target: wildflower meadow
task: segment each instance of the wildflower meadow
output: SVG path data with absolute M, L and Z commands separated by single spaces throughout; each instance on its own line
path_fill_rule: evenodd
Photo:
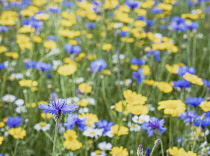
M 0 0 L 0 156 L 210 156 L 210 59 L 210 0 Z

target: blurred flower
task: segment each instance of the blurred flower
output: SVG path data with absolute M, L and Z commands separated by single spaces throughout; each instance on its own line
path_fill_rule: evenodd
M 141 83 L 143 81 L 144 77 L 145 77 L 142 69 L 138 69 L 138 70 L 136 73 L 135 70 L 132 74 L 132 78 L 136 80 L 137 80 L 138 83 Z
M 132 9 L 138 8 L 140 6 L 140 2 L 138 1 L 128 0 L 125 2 L 126 6 L 127 6 Z
M 23 139 L 26 135 L 26 130 L 24 130 L 20 127 L 16 128 L 12 128 L 8 130 L 8 133 L 14 137 L 16 139 Z
M 87 128 L 83 133 L 84 136 L 87 136 L 93 138 L 99 138 L 97 137 L 102 136 L 103 130 L 104 129 L 99 129 Z
M 105 152 L 100 150 L 96 150 L 95 152 L 91 152 L 91 155 L 89 156 L 106 156 L 106 153 Z
M 197 106 L 201 104 L 202 101 L 203 103 L 204 99 L 201 97 L 189 97 L 186 99 L 186 103 L 189 105 L 193 106 Z
M 113 125 L 111 128 L 112 134 L 115 135 L 119 136 L 123 135 L 127 135 L 129 132 L 128 133 L 128 128 L 127 127 L 116 124 L 117 125 Z
M 10 94 L 7 94 L 3 96 L 2 99 L 4 102 L 14 102 L 16 98 L 14 95 Z
M 84 131 L 86 127 L 86 119 L 85 117 L 81 118 L 79 118 L 77 114 L 71 114 L 71 116 L 70 114 L 66 120 L 66 123 L 64 123 L 64 127 L 65 125 L 67 129 L 72 129 L 76 126 L 80 129 L 78 130 Z
M 173 81 L 172 83 L 174 88 L 182 88 L 180 89 L 185 88 L 189 88 L 191 85 L 189 81 L 185 80 L 179 80 L 177 81 Z
M 210 111 L 210 101 L 204 101 L 202 102 L 201 102 L 200 106 L 203 111 L 206 112 Z
M 67 53 L 71 53 L 76 55 L 80 53 L 81 51 L 81 50 L 80 46 L 76 45 L 74 46 L 68 43 L 66 44 L 65 44 L 64 48 Z
M 105 61 L 106 60 L 101 59 L 93 61 L 90 65 L 91 71 L 94 72 L 101 71 L 106 68 L 107 64 Z
M 96 125 L 99 129 L 103 129 L 103 133 L 105 133 L 111 130 L 111 127 L 115 124 L 111 122 L 109 122 L 106 120 L 98 120 L 98 123 L 97 121 Z
M 98 144 L 98 148 L 103 151 L 110 150 L 111 150 L 112 146 L 112 144 L 110 143 L 108 143 L 104 141 L 99 143 Z
M 198 116 L 195 112 L 194 110 L 190 110 L 190 111 L 185 112 L 181 114 L 180 115 L 180 119 L 184 120 L 184 122 L 188 122 L 193 123 Z
M 128 156 L 129 154 L 127 148 L 125 148 L 121 146 L 119 147 L 113 147 L 110 152 L 111 155 L 114 156 Z
M 18 116 L 14 117 L 10 117 L 10 115 L 7 119 L 6 123 L 9 127 L 13 127 L 14 128 L 20 126 L 22 122 L 22 118 Z
M 45 122 L 42 122 L 35 124 L 34 129 L 36 129 L 38 131 L 43 130 L 41 131 L 46 131 L 50 129 L 50 124 L 48 124 Z

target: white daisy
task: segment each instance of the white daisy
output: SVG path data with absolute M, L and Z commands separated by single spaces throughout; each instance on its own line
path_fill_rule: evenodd
M 130 129 L 130 131 L 136 131 L 134 132 L 140 131 L 141 127 L 140 125 L 129 122 L 128 125 L 128 126 Z
M 93 138 L 96 137 L 94 138 L 99 138 L 97 137 L 102 136 L 103 130 L 104 129 L 99 129 L 87 128 L 83 133 L 83 135 Z
M 148 115 L 144 115 L 136 116 L 136 115 L 132 117 L 132 121 L 136 123 L 141 124 L 145 121 L 145 122 L 149 122 L 150 116 Z
M 18 106 L 22 106 L 24 104 L 24 100 L 22 99 L 18 99 L 13 103 Z
M 103 151 L 110 150 L 111 150 L 112 146 L 112 144 L 110 143 L 108 143 L 104 141 L 105 142 L 101 142 L 98 144 L 98 148 Z
M 91 156 L 106 156 L 106 153 L 105 152 L 100 150 L 95 150 L 97 151 L 91 152 Z
M 40 122 L 40 123 L 35 124 L 34 129 L 36 129 L 38 131 L 43 130 L 41 131 L 46 131 L 50 129 L 50 124 L 48 124 L 44 122 Z
M 7 94 L 3 96 L 2 100 L 5 102 L 15 102 L 13 101 L 17 98 L 13 95 L 11 94 Z
M 27 110 L 25 106 L 19 106 L 17 107 L 16 107 L 15 111 L 20 114 L 20 113 L 24 113 L 28 111 Z

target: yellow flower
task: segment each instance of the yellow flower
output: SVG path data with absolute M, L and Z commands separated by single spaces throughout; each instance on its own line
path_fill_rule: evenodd
M 91 93 L 92 89 L 92 86 L 91 86 L 86 83 L 81 83 L 78 87 L 80 92 L 83 93 Z
M 111 73 L 112 72 L 108 69 L 103 70 L 101 72 L 105 75 L 110 75 Z
M 168 149 L 169 154 L 172 156 L 186 156 L 186 153 L 184 149 L 182 148 L 178 149 L 175 145 L 174 147 Z
M 4 137 L 2 136 L 0 136 L 0 145 L 3 143 L 4 139 Z
M 182 77 L 193 84 L 202 85 L 203 85 L 203 83 L 202 78 L 200 78 L 196 75 L 192 75 L 188 73 L 187 73 Z
M 85 107 L 89 106 L 88 105 L 88 101 L 84 100 L 80 100 L 80 102 L 79 100 L 77 104 L 80 106 Z
M 184 103 L 180 100 L 167 100 L 165 101 L 161 101 L 157 104 L 159 104 L 158 110 L 164 109 L 164 114 L 169 114 L 173 116 L 174 117 L 175 117 L 179 115 L 185 111 L 186 109 L 186 107 Z
M 19 56 L 20 55 L 16 52 L 7 52 L 3 54 L 6 55 L 4 56 L 10 57 L 14 59 L 17 59 Z
M 76 133 L 76 131 L 72 130 L 67 130 L 64 134 L 64 138 L 68 141 L 73 141 L 77 139 L 78 137 Z
M 33 36 L 33 41 L 36 43 L 41 43 L 42 42 L 42 38 L 39 36 Z
M 170 93 L 173 89 L 172 85 L 170 83 L 164 82 L 155 82 L 155 84 L 159 89 L 161 91 L 165 93 Z
M 49 113 L 41 113 L 41 117 L 45 119 L 49 119 L 53 117 L 53 115 Z
M 65 148 L 70 150 L 73 151 L 77 150 L 81 148 L 82 148 L 82 143 L 77 140 L 71 140 L 73 141 L 65 140 L 63 145 L 64 145 Z
M 148 85 L 152 85 L 151 86 L 155 85 L 156 81 L 152 80 L 143 80 L 144 83 Z
M 175 64 L 171 66 L 167 64 L 165 66 L 168 71 L 173 74 L 176 74 L 178 72 L 179 66 L 178 64 Z
M 50 50 L 57 47 L 57 45 L 55 41 L 49 40 L 44 42 L 44 46 L 45 48 Z
M 88 113 L 82 113 L 84 114 L 80 114 L 79 117 L 81 118 L 86 117 L 87 118 L 86 123 L 87 124 L 93 124 L 97 122 L 98 120 L 98 118 L 96 114 Z
M 24 79 L 19 81 L 19 85 L 25 87 L 34 87 L 38 86 L 38 82 L 36 81 L 28 80 Z
M 139 70 L 138 69 L 138 65 L 131 65 L 131 69 L 135 71 Z
M 124 98 L 125 98 L 127 103 L 130 104 L 134 104 L 132 105 L 139 104 L 143 104 L 147 101 L 147 97 L 140 95 L 142 94 L 138 94 L 135 92 L 130 91 L 132 90 L 126 90 L 123 92 Z
M 203 111 L 207 112 L 210 111 L 210 101 L 205 101 L 203 102 L 199 105 Z
M 128 105 L 130 104 L 127 105 L 129 111 L 131 111 L 129 112 L 135 115 L 139 115 L 146 114 L 149 112 L 149 106 L 147 105 Z
M 106 43 L 102 45 L 102 49 L 106 51 L 111 50 L 112 46 L 113 45 L 109 44 Z
M 130 132 L 128 132 L 128 128 L 124 126 L 121 126 L 117 124 L 111 127 L 112 133 L 114 135 L 119 135 L 117 136 L 126 135 Z
M 64 65 L 59 67 L 57 70 L 57 72 L 61 75 L 66 76 L 71 75 L 76 72 L 77 68 L 75 63 L 71 63 L 71 64 Z
M 7 48 L 4 46 L 0 46 L 0 53 L 3 53 L 7 51 Z
M 118 0 L 105 0 L 105 4 L 104 5 L 105 9 L 113 9 L 119 4 Z
M 110 152 L 111 155 L 114 156 L 128 156 L 129 154 L 128 155 L 128 150 L 125 148 L 121 146 L 119 147 L 113 147 L 111 151 Z
M 119 112 L 123 112 L 124 114 L 128 114 L 130 112 L 127 106 L 127 103 L 124 101 L 120 101 L 116 103 L 115 106 L 115 110 Z
M 12 128 L 8 130 L 8 133 L 11 135 L 16 139 L 23 139 L 26 135 L 26 130 L 24 130 L 20 127 L 16 127 L 18 128 Z
M 33 33 L 35 30 L 33 27 L 25 25 L 26 26 L 24 26 L 20 28 L 19 28 L 18 32 L 21 33 Z
M 0 128 L 3 128 L 5 125 L 5 123 L 1 121 L 0 124 Z
M 144 75 L 149 75 L 151 72 L 150 67 L 147 65 L 143 65 L 142 67 Z
M 49 19 L 49 15 L 45 13 L 43 13 L 35 15 L 35 18 L 41 20 L 45 20 Z
M 32 1 L 34 5 L 40 7 L 46 3 L 48 1 L 44 0 L 34 0 Z

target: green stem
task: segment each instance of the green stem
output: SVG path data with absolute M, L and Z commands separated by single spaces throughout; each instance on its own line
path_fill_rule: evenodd
M 164 151 L 162 139 L 160 139 L 161 145 L 161 150 L 162 156 L 164 156 Z
M 56 122 L 55 129 L 54 139 L 53 144 L 53 156 L 56 156 L 56 143 L 58 130 L 58 122 Z
M 14 153 L 11 155 L 15 156 L 17 151 L 17 149 L 19 142 L 19 138 L 16 142 L 15 149 L 14 148 Z

